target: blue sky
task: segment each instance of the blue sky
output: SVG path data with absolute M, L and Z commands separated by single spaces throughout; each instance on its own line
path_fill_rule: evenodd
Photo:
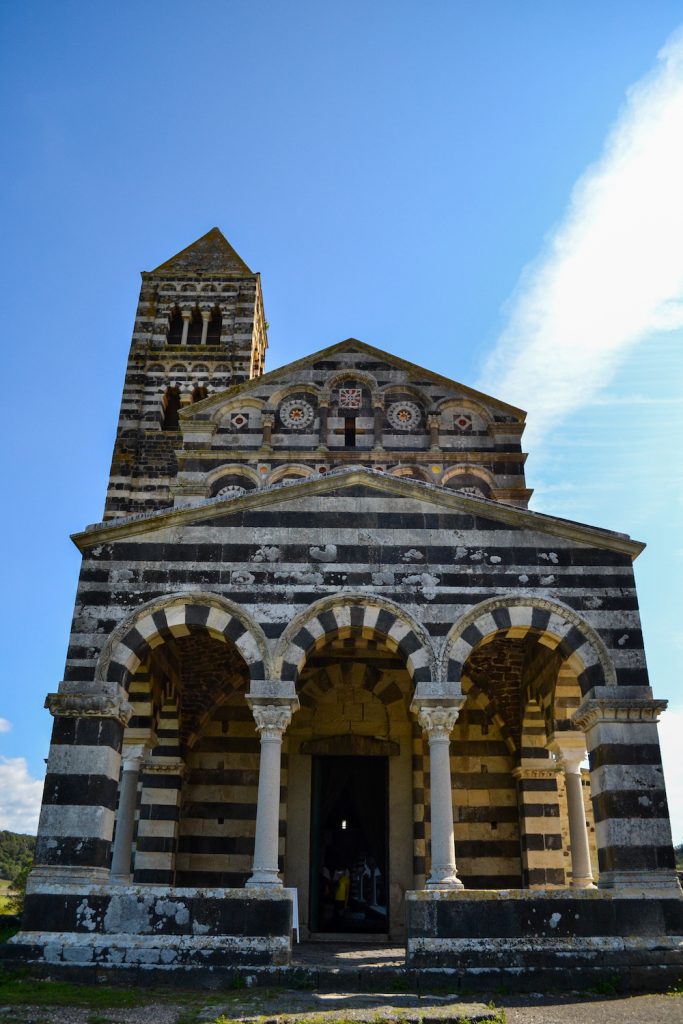
M 0 81 L 5 155 L 0 193 L 5 240 L 5 359 L 2 532 L 4 645 L 0 717 L 0 827 L 31 828 L 51 727 L 42 700 L 61 678 L 80 558 L 67 535 L 100 518 L 141 269 L 150 269 L 217 224 L 248 263 L 262 273 L 271 344 L 267 366 L 271 368 L 352 335 L 529 409 L 531 507 L 630 533 L 649 544 L 636 569 L 654 692 L 672 702 L 662 729 L 676 840 L 683 840 L 683 782 L 673 754 L 683 725 L 681 592 L 683 483 L 679 451 L 683 436 L 683 43 L 681 2 L 538 2 L 313 3 L 179 2 L 3 4 L 1 8 Z

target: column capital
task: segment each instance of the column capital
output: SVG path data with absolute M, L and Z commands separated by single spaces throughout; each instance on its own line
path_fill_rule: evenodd
M 122 770 L 125 772 L 139 772 L 142 761 L 148 748 L 147 743 L 124 743 L 121 756 L 122 762 Z
M 193 311 L 191 310 L 181 310 L 181 316 L 183 320 L 191 321 Z
M 267 704 L 255 703 L 248 699 L 255 721 L 257 730 L 260 734 L 262 739 L 275 740 L 281 740 L 283 734 L 289 726 L 294 710 L 290 703 Z
M 372 398 L 372 408 L 379 410 L 384 410 L 385 406 L 385 401 L 383 396 L 379 395 L 374 395 Z
M 428 737 L 429 741 L 436 740 L 448 740 L 457 720 L 465 698 L 454 704 L 418 704 L 414 701 L 411 709 L 417 716 L 419 724 Z
M 101 684 L 95 688 L 96 684 L 80 684 L 76 690 L 72 684 L 60 684 L 60 692 L 47 694 L 44 705 L 54 717 L 89 717 L 112 718 L 126 726 L 133 713 L 133 706 L 128 702 L 126 692 L 117 684 Z
M 523 759 L 519 765 L 512 769 L 511 773 L 515 779 L 520 780 L 543 779 L 547 779 L 556 777 L 559 771 L 559 767 L 556 761 L 542 759 Z
M 211 319 L 212 311 L 211 309 L 201 309 L 201 315 L 202 319 L 208 322 Z
M 586 744 L 584 734 L 577 730 L 552 733 L 548 746 L 554 756 L 559 767 L 563 769 L 565 773 L 580 774 L 581 770 L 580 766 L 586 757 Z
M 668 701 L 660 699 L 634 699 L 624 698 L 616 694 L 612 697 L 587 698 L 572 715 L 572 723 L 585 732 L 599 724 L 624 723 L 657 722 L 660 714 L 668 707 Z
M 431 428 L 440 426 L 441 418 L 440 413 L 430 413 L 427 417 L 428 426 Z
M 261 417 L 262 426 L 268 426 L 272 427 L 274 424 L 275 414 L 271 411 L 266 412 L 262 412 Z

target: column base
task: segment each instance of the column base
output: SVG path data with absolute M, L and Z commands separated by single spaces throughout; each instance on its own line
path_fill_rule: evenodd
M 34 867 L 29 876 L 26 889 L 27 893 L 39 891 L 45 886 L 81 884 L 86 885 L 108 885 L 110 878 L 109 868 L 65 865 L 39 865 Z
M 276 870 L 266 869 L 256 869 L 245 884 L 245 888 L 269 887 L 270 888 L 283 888 L 283 883 Z
M 578 876 L 580 877 L 573 878 L 570 884 L 570 887 L 576 889 L 596 889 L 597 887 L 594 882 L 592 876 Z
M 110 874 L 109 879 L 109 884 L 114 885 L 123 885 L 123 886 L 132 884 L 133 876 L 131 873 L 121 873 L 117 874 Z
M 435 869 L 426 883 L 426 889 L 432 890 L 439 889 L 460 890 L 464 889 L 464 884 L 451 869 L 445 869 L 441 870 Z

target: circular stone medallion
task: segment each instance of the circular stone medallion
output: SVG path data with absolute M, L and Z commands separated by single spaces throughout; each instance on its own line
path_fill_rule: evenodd
M 410 430 L 419 426 L 421 419 L 420 409 L 415 403 L 404 401 L 391 404 L 387 411 L 387 418 L 391 426 L 399 430 Z
M 309 426 L 313 422 L 315 413 L 313 408 L 307 401 L 300 399 L 289 399 L 282 403 L 279 410 L 280 418 L 283 425 L 291 429 L 302 430 Z

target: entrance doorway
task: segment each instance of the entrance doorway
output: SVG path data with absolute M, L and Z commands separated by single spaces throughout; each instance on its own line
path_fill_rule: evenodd
M 388 758 L 380 756 L 313 756 L 312 761 L 311 823 L 310 928 L 312 932 L 357 933 L 388 933 Z

